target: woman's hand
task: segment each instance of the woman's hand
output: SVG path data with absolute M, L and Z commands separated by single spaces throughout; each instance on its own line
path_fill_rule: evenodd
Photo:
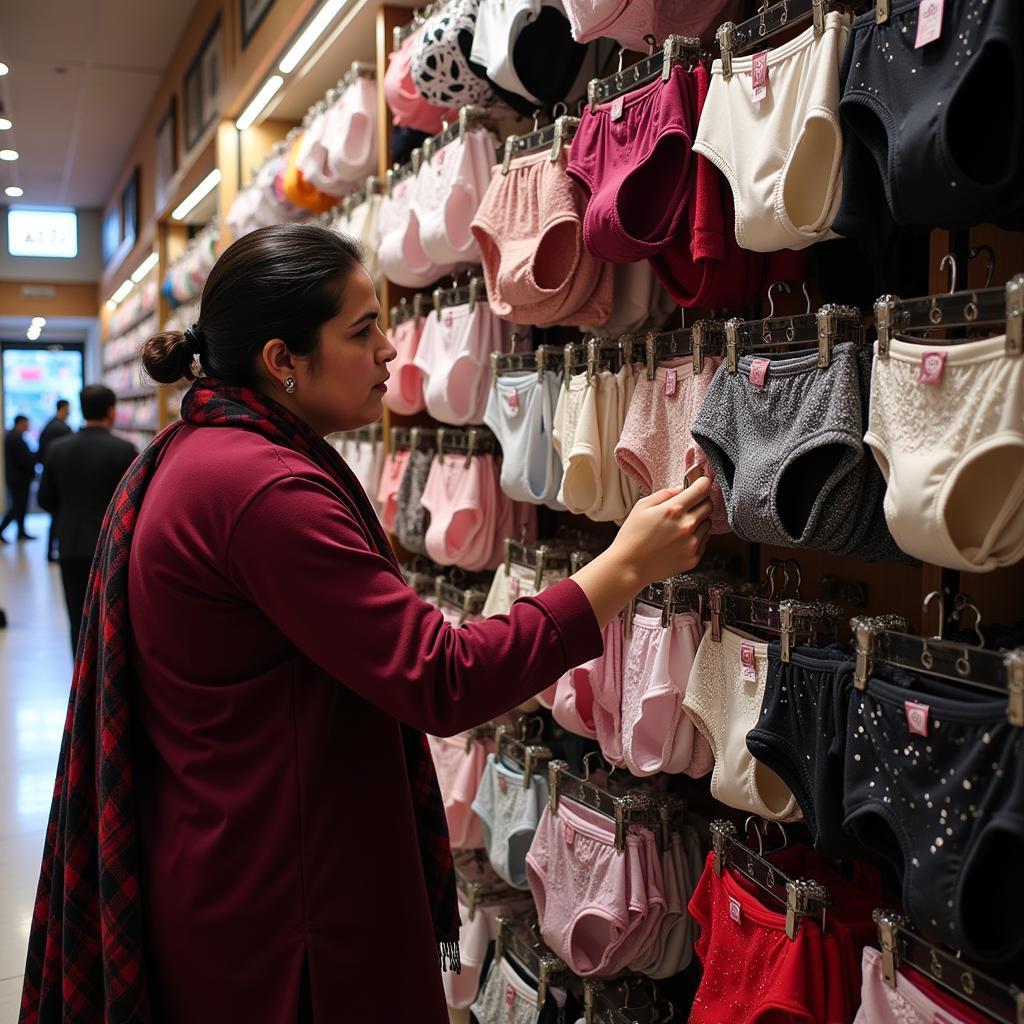
M 641 590 L 649 584 L 692 569 L 702 558 L 710 528 L 711 502 L 708 498 L 712 484 L 708 477 L 701 477 L 688 487 L 665 489 L 639 501 L 630 513 L 610 547 L 572 577 L 589 598 L 601 629 Z

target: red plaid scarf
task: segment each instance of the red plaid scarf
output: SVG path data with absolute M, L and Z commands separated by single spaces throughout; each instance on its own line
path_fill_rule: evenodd
M 100 535 L 88 589 L 31 930 L 20 1017 L 21 1024 L 145 1024 L 152 1019 L 147 980 L 134 802 L 132 750 L 132 696 L 136 685 L 130 662 L 130 624 L 127 604 L 128 572 L 132 536 L 145 493 L 163 451 L 183 424 L 177 423 L 164 430 L 133 463 L 111 500 Z M 303 421 L 260 393 L 203 379 L 194 384 L 181 405 L 184 423 L 248 429 L 309 458 L 335 481 L 339 494 L 356 505 L 371 544 L 400 573 L 389 543 L 360 484 L 342 458 Z M 442 801 L 425 736 L 402 725 L 404 749 L 417 821 L 419 844 L 442 966 L 458 971 L 458 915 L 454 872 Z

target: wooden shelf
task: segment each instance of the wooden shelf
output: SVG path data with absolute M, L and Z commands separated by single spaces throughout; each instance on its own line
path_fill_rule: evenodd
M 115 389 L 115 393 L 118 400 L 122 400 L 131 401 L 157 397 L 159 386 L 154 384 L 152 387 L 120 390 Z

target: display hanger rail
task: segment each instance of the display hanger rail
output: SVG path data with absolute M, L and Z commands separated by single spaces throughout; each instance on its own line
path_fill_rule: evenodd
M 496 352 L 491 354 L 492 376 L 520 371 L 534 371 L 541 372 L 560 369 L 564 356 L 564 350 L 562 346 L 541 345 L 532 351 L 500 353 Z
M 1016 274 L 1004 287 L 960 291 L 947 294 L 904 299 L 891 295 L 881 296 L 874 305 L 878 356 L 888 358 L 890 342 L 894 335 L 916 331 L 989 325 L 1006 323 L 1006 355 L 1018 356 L 1024 354 L 1024 274 Z M 973 339 L 928 338 L 928 343 L 940 346 L 962 344 Z
M 562 114 L 550 124 L 543 127 L 536 127 L 529 134 L 523 135 L 511 134 L 506 138 L 503 149 L 502 174 L 508 174 L 512 158 L 550 148 L 550 160 L 555 163 L 559 158 L 564 147 L 568 145 L 574 137 L 579 126 L 581 119 Z
M 626 68 L 621 67 L 612 75 L 602 79 L 593 79 L 588 83 L 587 100 L 591 113 L 595 112 L 598 104 L 610 102 L 658 79 L 668 82 L 672 67 L 679 65 L 692 65 L 701 58 L 701 47 L 699 38 L 670 35 L 665 40 L 661 50 Z
M 534 939 L 526 930 L 526 926 L 521 921 L 499 914 L 498 921 L 498 933 L 495 950 L 495 959 L 500 960 L 510 955 L 537 983 L 537 1008 L 543 1008 L 550 985 L 563 985 L 569 979 L 569 968 L 538 939 Z
M 453 142 L 464 137 L 467 133 L 475 128 L 489 125 L 492 120 L 488 111 L 480 107 L 468 105 L 460 108 L 455 122 L 451 124 L 444 122 L 445 126 L 441 132 L 424 140 L 422 147 L 423 159 L 429 162 L 436 153 Z
M 724 324 L 726 361 L 728 372 L 737 373 L 739 356 L 755 352 L 770 351 L 797 346 L 817 345 L 818 351 L 818 367 L 823 368 L 830 366 L 834 345 L 843 342 L 862 343 L 864 339 L 863 316 L 855 307 L 826 304 L 815 313 L 799 314 L 787 317 L 772 317 L 747 322 L 734 317 Z
M 725 335 L 723 321 L 701 320 L 691 326 L 666 332 L 652 332 L 644 337 L 645 364 L 648 380 L 655 380 L 657 364 L 691 356 L 694 374 L 700 374 L 703 370 L 705 355 L 724 355 Z
M 716 35 L 721 55 L 723 75 L 728 79 L 732 74 L 732 62 L 733 58 L 749 51 L 764 47 L 769 39 L 807 20 L 812 20 L 815 36 L 824 33 L 826 14 L 834 10 L 866 10 L 872 5 L 867 2 L 852 2 L 848 0 L 786 0 L 770 5 L 766 0 L 761 5 L 756 15 L 740 23 L 726 22 L 718 28 Z
M 511 538 L 505 538 L 505 562 L 506 576 L 510 573 L 512 565 L 534 570 L 534 588 L 539 592 L 545 574 L 554 571 L 567 572 L 570 563 L 569 556 L 563 551 L 542 543 L 533 545 L 518 542 Z
M 442 309 L 457 306 L 468 305 L 470 314 L 473 312 L 478 301 L 487 299 L 486 286 L 483 276 L 471 274 L 468 283 L 461 286 L 457 284 L 450 288 L 436 288 L 432 294 L 432 301 L 435 312 L 440 320 Z
M 495 728 L 496 757 L 501 762 L 511 762 L 523 775 L 523 788 L 528 790 L 532 777 L 539 771 L 543 771 L 553 757 L 551 750 L 542 744 L 531 742 L 529 736 L 523 735 L 517 737 L 511 734 L 507 726 L 502 724 Z
M 967 964 L 958 956 L 935 945 L 913 930 L 906 919 L 892 910 L 878 909 L 872 914 L 878 928 L 883 980 L 889 987 L 896 988 L 899 969 L 905 965 L 915 968 L 958 999 L 1001 1024 L 1024 1024 L 1024 992 L 1016 986 L 1003 983 Z
M 817 918 L 824 930 L 828 898 L 826 888 L 814 879 L 791 879 L 757 852 L 740 841 L 735 824 L 730 821 L 716 820 L 710 826 L 714 856 L 713 868 L 717 877 L 721 877 L 727 866 L 754 883 L 764 894 L 785 908 L 787 938 L 795 940 L 801 918 Z
M 439 575 L 435 580 L 435 595 L 439 605 L 448 607 L 460 613 L 456 624 L 461 627 L 470 615 L 481 615 L 488 594 L 478 589 L 469 587 L 462 587 Z

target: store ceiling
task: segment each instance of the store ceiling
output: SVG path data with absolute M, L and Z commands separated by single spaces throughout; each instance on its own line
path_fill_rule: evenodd
M 0 133 L 0 147 L 18 150 L 19 160 L 0 163 L 0 189 L 16 184 L 25 190 L 20 203 L 82 207 L 104 207 L 194 6 L 186 0 L 38 0 L 26 3 L 3 0 L 0 4 L 0 59 L 10 67 L 10 73 L 0 79 L 1 114 L 13 121 L 13 129 Z

